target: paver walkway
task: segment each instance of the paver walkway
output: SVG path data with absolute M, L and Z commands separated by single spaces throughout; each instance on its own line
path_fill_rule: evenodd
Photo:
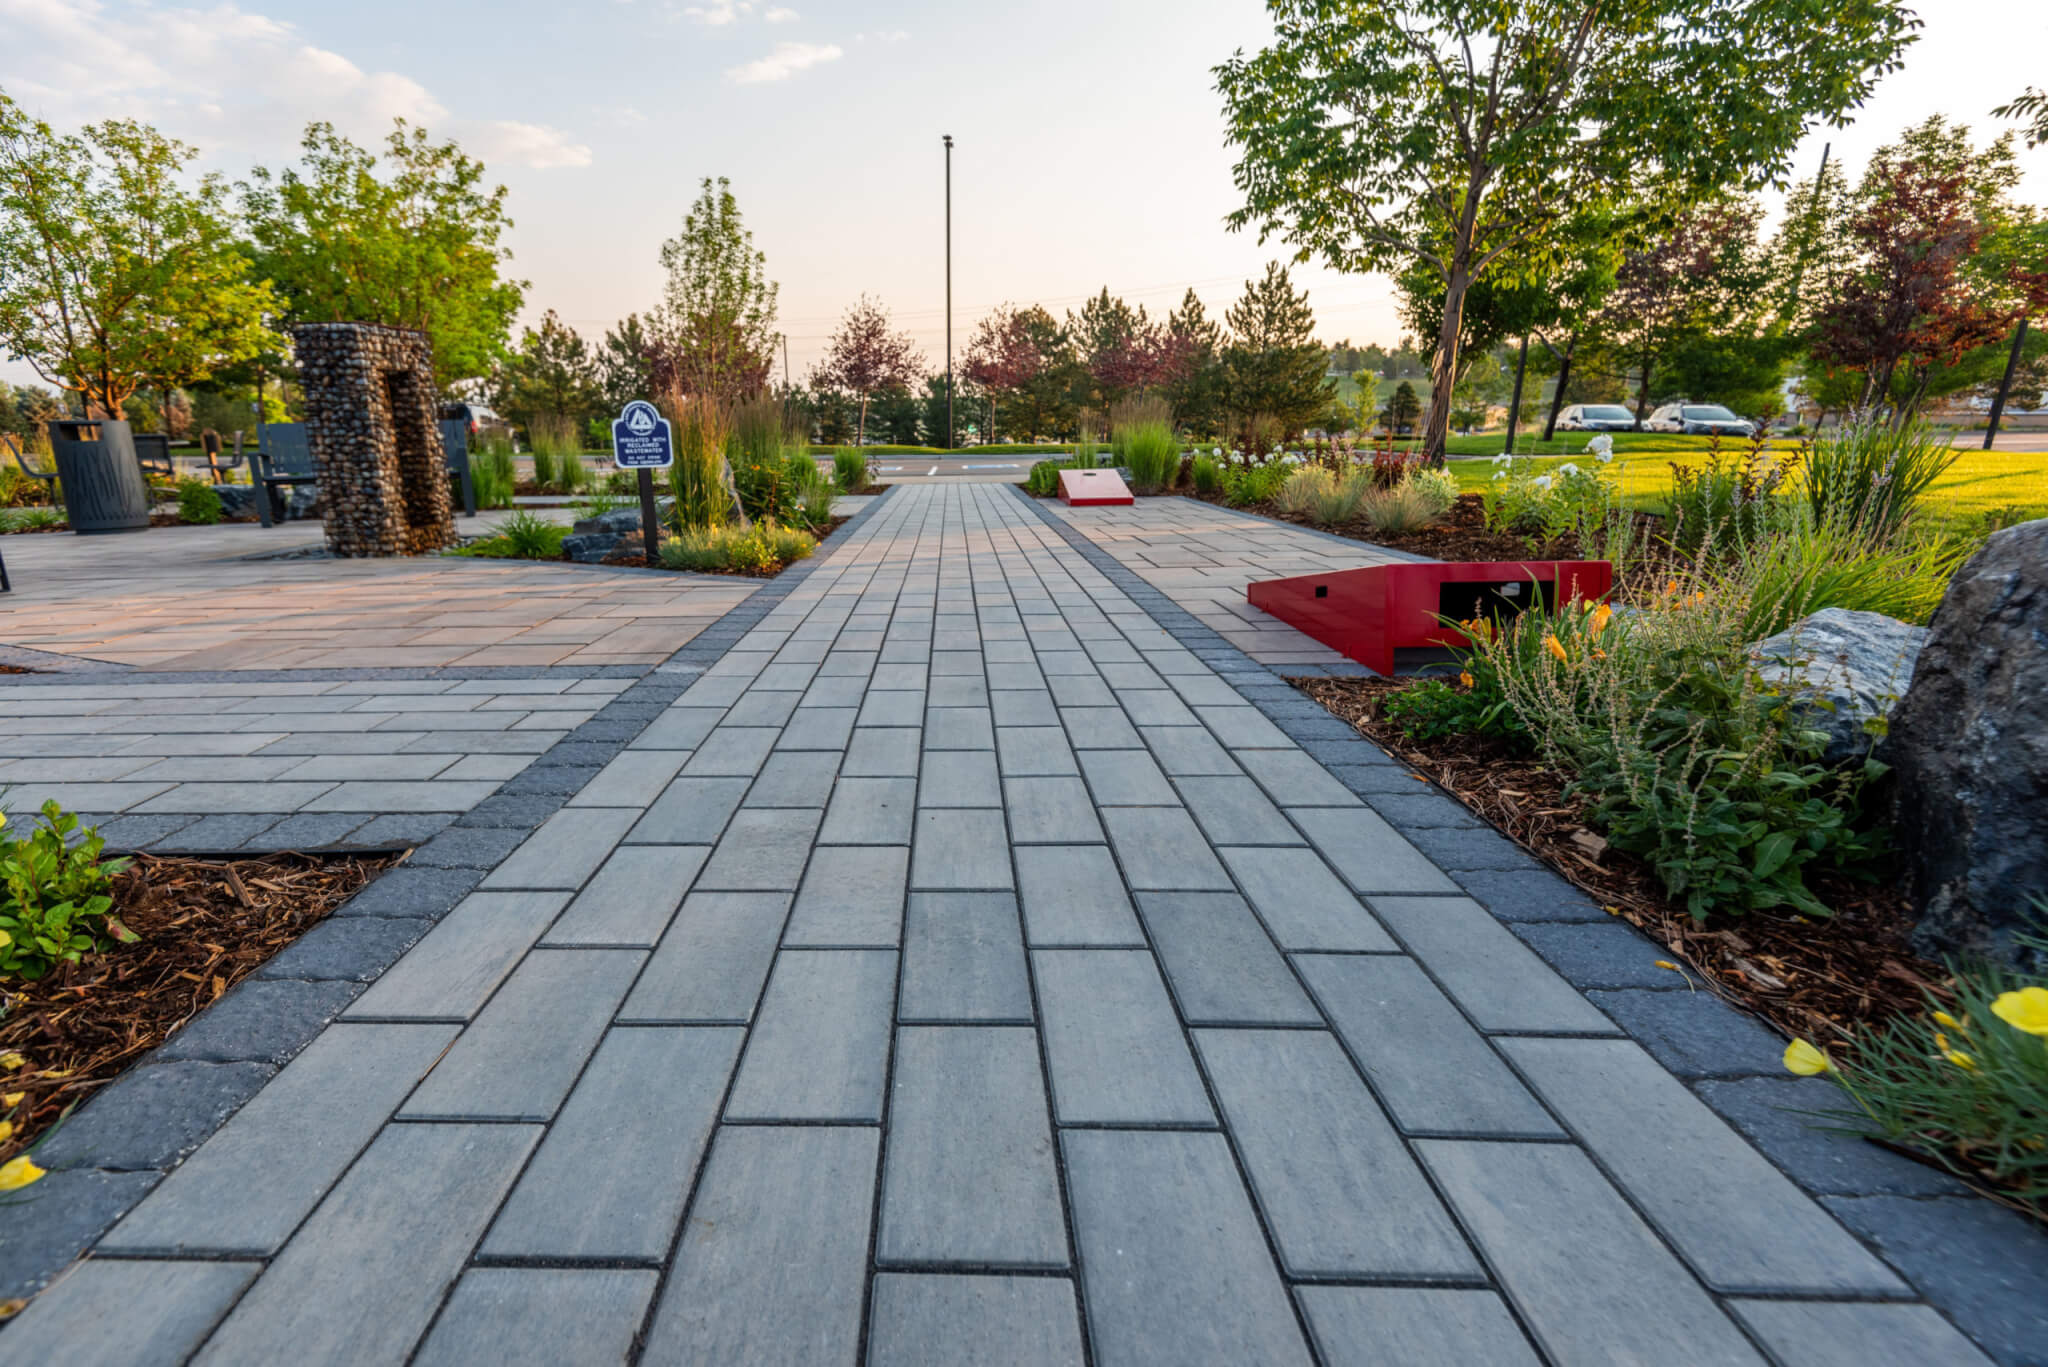
M 1128 507 L 1077 509 L 1051 502 L 1043 506 L 1253 659 L 1281 671 L 1358 673 L 1363 670 L 1345 657 L 1248 604 L 1244 587 L 1252 580 L 1392 563 L 1409 557 L 1378 547 L 1268 521 L 1187 497 L 1145 498 Z
M 1977 1363 L 1984 1359 L 1940 1314 L 1424 854 L 1005 488 L 962 484 L 901 490 L 598 773 L 0 1336 L 0 1361 L 253 1363 L 1096 1363 Z

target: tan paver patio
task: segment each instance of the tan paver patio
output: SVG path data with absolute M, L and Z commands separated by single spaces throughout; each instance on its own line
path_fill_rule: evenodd
M 393 560 L 247 559 L 320 544 L 317 522 L 270 528 L 237 525 L 161 528 L 130 535 L 81 537 L 67 533 L 9 536 L 3 546 L 15 591 L 0 599 L 0 644 L 150 669 L 187 670 L 657 664 L 758 587 L 757 581 L 706 576 L 663 577 L 589 567 L 435 557 Z M 495 516 L 460 520 L 466 535 L 488 528 Z

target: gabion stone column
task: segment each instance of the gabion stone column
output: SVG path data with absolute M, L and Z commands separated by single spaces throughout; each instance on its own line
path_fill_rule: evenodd
M 321 323 L 292 328 L 305 404 L 308 441 L 323 497 L 326 546 L 332 555 L 347 557 L 388 556 L 429 552 L 453 543 L 456 537 L 452 501 L 437 416 L 430 344 L 423 333 L 362 323 Z

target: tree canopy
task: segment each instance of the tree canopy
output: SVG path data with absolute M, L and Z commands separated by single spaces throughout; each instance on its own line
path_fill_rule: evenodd
M 486 188 L 484 164 L 462 152 L 454 141 L 435 143 L 425 130 L 398 119 L 380 155 L 351 141 L 323 121 L 309 125 L 302 141 L 302 163 L 275 173 L 258 167 L 241 189 L 260 274 L 276 284 L 286 322 L 366 321 L 423 331 L 432 342 L 437 380 L 445 387 L 456 380 L 486 376 L 502 356 L 528 284 L 501 276 L 511 256 L 501 239 L 512 224 L 505 212 L 506 187 Z
M 843 391 L 858 402 L 855 443 L 863 443 L 869 405 L 886 393 L 906 395 L 928 370 L 926 359 L 909 335 L 893 331 L 888 311 L 880 301 L 863 295 L 847 312 L 828 343 L 827 353 L 814 370 L 813 387 Z M 919 416 L 914 405 L 892 416 L 892 428 L 899 433 L 906 424 L 914 435 Z
M 659 258 L 668 275 L 661 307 L 647 318 L 654 383 L 664 391 L 732 403 L 756 394 L 766 385 L 779 335 L 775 330 L 778 286 L 766 276 L 765 255 L 755 247 L 727 179 L 706 177 L 677 237 L 664 242 Z
M 269 285 L 252 277 L 249 260 L 236 246 L 224 185 L 212 175 L 188 186 L 182 174 L 196 150 L 133 120 L 109 120 L 65 136 L 27 115 L 0 91 L 0 350 L 26 360 L 44 380 L 76 395 L 86 412 L 119 419 L 130 396 L 143 386 L 164 389 L 197 382 L 276 343 L 263 318 L 275 305 Z
M 1465 299 L 1475 279 L 1510 269 L 1540 276 L 1576 211 L 1590 195 L 1663 202 L 1776 182 L 1801 135 L 1817 120 L 1839 122 L 1897 62 L 1918 21 L 1892 0 L 1838 0 L 1819 24 L 1811 7 L 1768 0 L 1646 0 L 1619 6 L 1588 0 L 1518 0 L 1481 6 L 1468 0 L 1413 0 L 1396 7 L 1362 0 L 1267 0 L 1276 31 L 1271 46 L 1216 67 L 1245 203 L 1227 222 L 1286 240 L 1338 270 L 1400 272 L 1419 260 L 1440 276 L 1444 300 L 1432 388 L 1445 395 L 1454 388 Z M 1431 407 L 1424 449 L 1441 459 L 1449 405 Z

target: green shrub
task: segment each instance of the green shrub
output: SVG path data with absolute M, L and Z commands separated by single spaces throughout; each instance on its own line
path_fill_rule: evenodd
M 1225 483 L 1224 468 L 1218 460 L 1208 455 L 1201 455 L 1194 458 L 1190 474 L 1193 487 L 1198 494 L 1213 497 L 1222 493 Z
M 1815 524 L 1856 528 L 1873 535 L 1890 535 L 1905 524 L 1919 498 L 1961 455 L 1945 436 L 1917 422 L 1902 427 L 1866 420 L 1844 425 L 1818 438 L 1805 453 L 1803 467 L 1805 496 Z
M 1501 688 L 1496 668 L 1486 655 L 1473 655 L 1457 676 L 1457 687 L 1448 678 L 1420 677 L 1403 690 L 1388 694 L 1382 707 L 1388 722 L 1413 738 L 1427 740 L 1461 734 L 1497 740 L 1518 751 L 1528 748 L 1529 737 Z
M 1060 471 L 1067 467 L 1062 461 L 1044 460 L 1034 463 L 1028 472 L 1024 484 L 1028 493 L 1040 497 L 1050 497 L 1058 492 Z
M 1711 444 L 1703 464 L 1696 466 L 1671 461 L 1672 483 L 1669 499 L 1673 543 L 1689 555 L 1708 547 L 1727 554 L 1783 523 L 1784 504 L 1778 495 L 1794 463 L 1775 462 L 1762 441 L 1755 442 L 1743 456 L 1725 452 L 1717 440 Z
M 1170 426 L 1165 422 L 1147 421 L 1126 427 L 1119 434 L 1122 446 L 1121 461 L 1132 473 L 1134 493 L 1155 494 L 1172 485 L 1179 473 L 1180 447 Z
M 1318 500 L 1331 494 L 1336 486 L 1335 476 L 1328 470 L 1314 466 L 1292 467 L 1281 481 L 1272 499 L 1278 509 L 1288 515 L 1306 517 Z
M 5 833 L 6 813 L 0 813 L 0 883 L 4 883 L 4 902 L 0 902 L 0 976 L 37 980 L 58 965 L 106 948 L 111 941 L 129 942 L 137 938 L 112 915 L 111 879 L 126 866 L 126 861 L 101 861 L 105 841 L 95 828 L 81 829 L 77 818 L 52 800 L 43 805 L 40 824 L 24 837 L 14 838 Z
M 1276 503 L 1280 491 L 1296 467 L 1279 462 L 1248 466 L 1234 465 L 1225 470 L 1225 498 L 1232 506 L 1247 508 Z
M 1429 510 L 1429 518 L 1441 517 L 1455 506 L 1460 490 L 1457 476 L 1447 469 L 1424 467 L 1411 471 L 1404 482 Z
M 556 487 L 558 479 L 556 456 L 552 450 L 534 444 L 531 450 L 532 476 L 534 485 L 542 490 L 551 490 Z
M 516 469 L 513 450 L 509 442 L 500 437 L 491 437 L 483 440 L 471 454 L 471 477 L 479 509 L 513 507 L 516 488 Z
M 816 540 L 801 530 L 763 521 L 746 528 L 730 527 L 686 529 L 662 542 L 659 551 L 662 564 L 671 569 L 699 572 L 767 571 L 809 556 L 815 550 Z
M 57 508 L 42 506 L 19 506 L 10 508 L 0 508 L 0 534 L 35 530 L 62 525 L 65 521 L 65 514 Z
M 219 494 L 208 483 L 197 479 L 184 479 L 179 482 L 177 488 L 180 522 L 192 525 L 211 525 L 220 523 L 225 515 Z
M 870 482 L 870 463 L 868 457 L 859 449 L 835 451 L 833 458 L 835 483 L 840 491 L 847 494 L 859 494 L 867 488 Z
M 572 508 L 577 521 L 593 519 L 635 504 L 638 499 L 613 492 L 608 485 L 587 491 L 574 501 Z
M 1786 1067 L 1800 1073 L 1826 1072 L 1857 1105 L 1835 1114 L 1843 1126 L 1928 1155 L 1961 1175 L 1985 1180 L 2048 1216 L 2048 1043 L 2048 982 L 1992 965 L 1956 965 L 1952 1001 L 1928 1000 L 1926 1015 L 1899 1019 L 1857 1038 L 1840 1060 L 1830 1060 L 1803 1040 L 1787 1049 Z M 2029 937 L 2035 949 L 2048 952 L 2048 943 Z
M 482 558 L 510 558 L 540 560 L 557 560 L 561 558 L 562 540 L 571 532 L 569 527 L 553 523 L 524 510 L 518 510 L 499 525 L 495 532 L 463 547 L 445 553 L 456 556 Z

